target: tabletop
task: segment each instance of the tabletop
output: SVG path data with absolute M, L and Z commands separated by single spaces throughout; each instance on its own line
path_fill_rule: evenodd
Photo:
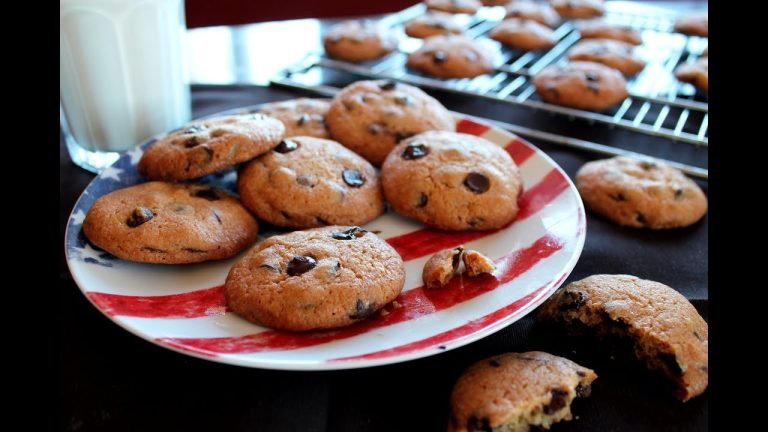
M 539 327 L 529 316 L 484 339 L 442 354 L 399 364 L 362 369 L 319 372 L 293 372 L 251 369 L 209 362 L 166 350 L 129 334 L 102 315 L 82 295 L 68 271 L 62 247 L 60 259 L 59 310 L 60 362 L 60 427 L 65 430 L 143 430 L 384 431 L 399 430 L 444 431 L 447 424 L 449 394 L 454 382 L 466 367 L 480 359 L 505 352 L 540 350 L 562 355 L 595 369 L 600 377 L 595 383 L 591 397 L 574 402 L 575 421 L 556 425 L 553 430 L 692 431 L 708 430 L 708 392 L 684 404 L 674 399 L 656 377 L 640 368 L 611 358 Z M 626 273 L 668 284 L 686 296 L 707 320 L 708 313 L 708 217 L 688 228 L 665 231 L 629 230 L 614 225 L 587 212 L 588 237 L 580 259 L 566 283 L 597 273 Z M 256 34 L 289 34 L 303 28 L 318 36 L 330 21 L 300 20 L 281 23 L 196 29 L 189 32 L 192 54 L 192 98 L 194 118 L 230 108 L 311 95 L 306 92 L 260 85 L 269 72 L 258 67 L 273 49 L 259 55 L 245 41 L 259 39 Z M 706 167 L 706 151 L 694 150 L 688 145 L 587 124 L 511 106 L 500 106 L 460 95 L 429 91 L 450 109 L 482 117 L 495 118 L 691 163 Z M 62 140 L 60 144 L 60 225 L 62 238 L 73 204 L 94 175 L 72 165 Z M 571 178 L 582 164 L 599 156 L 537 140 L 529 140 L 553 158 Z M 200 67 L 201 53 L 229 38 L 231 51 L 217 50 L 228 67 Z M 300 56 L 309 41 L 284 49 L 285 57 Z M 707 181 L 697 181 L 707 193 Z

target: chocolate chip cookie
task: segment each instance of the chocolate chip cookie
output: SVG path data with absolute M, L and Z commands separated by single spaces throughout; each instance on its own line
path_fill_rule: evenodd
M 569 60 L 574 61 L 589 61 L 603 64 L 618 70 L 627 77 L 635 75 L 645 67 L 646 63 L 634 53 L 634 46 L 628 43 L 620 41 L 608 39 L 588 39 L 579 42 L 569 49 L 567 55 Z
M 638 228 L 646 228 L 659 229 L 684 227 L 699 221 L 707 212 L 707 198 L 697 184 L 676 169 L 660 162 L 652 162 L 626 157 L 616 157 L 590 162 L 580 168 L 576 176 L 576 185 L 585 204 L 593 211 L 620 225 Z
M 512 48 L 528 51 L 532 51 L 546 49 L 553 47 L 557 41 L 551 29 L 535 21 L 515 18 L 511 18 L 503 21 L 489 32 L 490 37 Z
M 261 106 L 259 112 L 268 115 L 281 121 L 285 127 L 285 137 L 298 136 L 308 136 L 320 138 L 329 138 L 330 136 L 325 124 L 325 120 L 330 104 L 330 99 L 321 99 L 299 98 L 297 99 L 268 103 Z
M 426 38 L 432 36 L 444 34 L 459 34 L 463 33 L 463 28 L 454 18 L 454 14 L 434 11 L 423 14 L 410 21 L 405 26 L 405 33 L 409 36 L 416 38 Z
M 433 10 L 441 11 L 449 13 L 458 13 L 475 14 L 482 4 L 477 0 L 425 0 L 424 3 L 428 9 Z
M 223 192 L 203 185 L 149 182 L 111 192 L 97 199 L 87 213 L 83 223 L 83 232 L 90 242 L 121 259 L 149 263 L 174 264 L 193 263 L 230 257 L 255 242 L 258 230 L 257 222 L 236 199 Z
M 500 147 L 482 138 L 462 133 L 431 131 L 407 139 L 394 148 L 382 165 L 382 185 L 386 199 L 395 211 L 433 227 L 449 230 L 485 230 L 503 227 L 516 218 L 519 209 L 517 201 L 522 189 L 522 183 L 518 168 L 507 152 Z
M 136 168 L 140 174 L 152 180 L 186 180 L 196 178 L 222 170 L 255 157 L 268 151 L 282 139 L 285 128 L 279 120 L 262 114 L 242 114 L 199 120 L 156 141 L 144 152 Z
M 384 204 L 377 172 L 371 164 L 358 155 L 334 141 L 304 136 L 298 136 L 285 139 L 270 152 L 248 163 L 239 174 L 237 186 L 243 204 L 258 217 L 274 225 L 301 229 L 329 225 L 363 225 L 384 212 Z
M 404 285 L 405 273 L 402 259 L 390 245 L 377 236 L 358 227 L 332 226 L 270 237 L 259 244 L 232 267 L 226 279 L 224 292 L 227 304 L 235 313 L 254 323 L 283 330 L 300 331 L 341 327 L 358 322 L 370 316 L 397 297 Z
M 708 92 L 708 57 L 701 57 L 692 63 L 685 63 L 678 66 L 675 70 L 675 77 L 680 81 L 692 84 L 698 89 L 704 92 Z
M 426 288 L 431 289 L 441 288 L 448 284 L 453 277 L 466 273 L 470 277 L 476 277 L 485 274 L 491 274 L 496 268 L 492 260 L 475 250 L 467 249 L 462 245 L 452 248 L 443 250 L 433 255 L 425 264 L 422 271 L 422 279 Z
M 455 130 L 455 124 L 451 114 L 438 101 L 414 86 L 393 81 L 381 80 L 377 81 L 358 81 L 342 89 L 332 101 L 327 118 L 327 124 L 333 138 L 374 164 L 378 166 L 397 143 L 403 139 L 428 130 Z
M 630 26 L 614 24 L 601 20 L 592 20 L 587 22 L 583 23 L 578 26 L 579 33 L 583 39 L 610 39 L 625 42 L 634 45 L 639 45 L 643 42 L 640 31 Z
M 495 51 L 489 40 L 477 40 L 461 35 L 439 35 L 426 38 L 421 47 L 408 56 L 407 66 L 417 71 L 430 75 L 442 78 L 469 78 L 492 72 L 494 68 L 494 59 Z
M 624 100 L 628 95 L 626 80 L 621 73 L 617 70 L 599 63 L 580 61 L 574 61 L 563 65 L 550 65 L 541 70 L 533 79 L 537 94 L 546 101 L 551 103 L 583 109 L 601 111 L 612 107 Z
M 574 335 L 589 334 L 607 342 L 617 342 L 617 346 L 627 346 L 621 342 L 631 342 L 633 355 L 650 369 L 658 371 L 677 386 L 676 396 L 685 401 L 704 392 L 708 383 L 708 325 L 684 296 L 666 285 L 628 275 L 593 275 L 558 290 L 537 312 L 537 319 L 562 325 Z
M 359 62 L 381 58 L 395 50 L 397 46 L 397 36 L 391 31 L 370 20 L 351 20 L 339 23 L 331 27 L 322 40 L 325 51 L 330 57 L 351 62 Z
M 556 422 L 572 420 L 571 403 L 576 397 L 587 397 L 591 391 L 591 384 L 597 377 L 594 371 L 565 358 L 538 351 L 502 354 L 475 363 L 463 373 L 454 386 L 450 399 L 451 411 L 448 432 L 511 431 L 547 430 Z
M 708 12 L 704 11 L 705 12 L 695 12 L 682 15 L 677 18 L 674 25 L 674 31 L 688 35 L 706 37 L 708 37 Z
M 605 9 L 603 0 L 550 0 L 551 5 L 563 18 L 572 19 L 579 19 L 596 17 L 604 15 Z
M 558 13 L 550 6 L 546 4 L 526 1 L 514 1 L 505 5 L 506 13 L 506 18 L 514 18 L 532 20 L 551 28 L 555 28 L 559 24 L 561 19 Z

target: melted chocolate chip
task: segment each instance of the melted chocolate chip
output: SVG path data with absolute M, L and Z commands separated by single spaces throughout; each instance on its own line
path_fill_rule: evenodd
M 493 428 L 491 427 L 489 418 L 478 418 L 474 416 L 470 416 L 467 421 L 466 429 L 470 432 L 493 432 Z
M 452 257 L 452 267 L 454 271 L 454 272 L 458 269 L 461 262 L 464 249 L 462 247 L 458 247 L 453 250 L 454 254 Z
M 477 194 L 481 194 L 489 190 L 490 186 L 490 180 L 484 175 L 476 172 L 472 172 L 468 174 L 463 183 L 469 190 Z
M 126 223 L 130 228 L 136 227 L 150 220 L 154 217 L 154 213 L 150 210 L 143 207 L 139 207 L 133 210 L 133 211 L 126 221 Z
M 387 91 L 395 89 L 397 85 L 397 83 L 393 81 L 387 80 L 379 84 L 380 89 L 383 90 Z
M 290 276 L 297 276 L 307 272 L 313 269 L 317 265 L 317 261 L 313 257 L 309 256 L 296 256 L 288 263 L 287 270 L 287 274 Z
M 333 238 L 339 240 L 352 240 L 364 236 L 368 231 L 365 230 L 359 227 L 352 227 L 344 231 L 335 232 L 331 233 Z
M 428 197 L 425 193 L 421 192 L 419 195 L 418 201 L 416 206 L 419 208 L 422 208 L 426 206 L 428 202 Z
M 426 145 L 418 143 L 410 144 L 403 150 L 401 156 L 403 159 L 410 160 L 418 159 L 426 156 L 430 153 L 430 149 Z
M 566 397 L 569 393 L 567 391 L 560 389 L 551 389 L 551 399 L 549 403 L 543 407 L 544 414 L 550 415 L 556 412 L 562 408 L 566 405 Z
M 352 187 L 362 187 L 365 183 L 365 179 L 360 171 L 349 169 L 345 169 L 342 173 L 342 177 L 345 183 Z
M 299 148 L 299 144 L 292 140 L 282 140 L 273 150 L 279 153 L 283 153 L 283 154 L 291 152 Z
M 446 53 L 442 51 L 437 51 L 433 53 L 433 62 L 436 63 L 440 63 L 444 62 L 447 58 L 447 53 Z
M 310 116 L 306 113 L 302 113 L 298 120 L 297 121 L 297 125 L 300 126 L 301 126 L 309 122 L 310 120 Z
M 348 315 L 350 319 L 356 320 L 360 320 L 365 318 L 373 314 L 376 310 L 376 304 L 374 303 L 366 304 L 362 299 L 358 299 L 355 305 L 355 309 Z

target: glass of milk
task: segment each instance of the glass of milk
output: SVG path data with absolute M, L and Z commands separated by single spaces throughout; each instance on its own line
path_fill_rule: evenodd
M 179 127 L 191 119 L 190 94 L 184 55 L 185 25 L 183 0 L 60 0 L 60 108 L 62 129 L 70 156 L 74 163 L 90 171 L 97 173 L 117 160 L 121 152 L 130 150 L 153 135 Z

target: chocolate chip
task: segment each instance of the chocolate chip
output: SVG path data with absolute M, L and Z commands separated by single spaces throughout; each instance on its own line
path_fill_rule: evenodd
M 622 202 L 626 201 L 626 197 L 624 196 L 622 192 L 619 192 L 615 194 L 609 194 L 609 197 L 614 200 L 618 202 Z
M 566 397 L 569 393 L 567 391 L 560 389 L 551 389 L 551 399 L 549 403 L 543 407 L 544 414 L 550 415 L 556 412 L 562 408 L 566 405 Z
M 676 189 L 675 192 L 674 199 L 676 200 L 680 200 L 683 198 L 684 194 L 684 189 L 680 188 L 678 189 Z
M 136 227 L 150 220 L 154 217 L 154 213 L 150 210 L 143 207 L 135 208 L 125 223 L 130 227 Z
M 352 240 L 364 236 L 368 231 L 365 230 L 359 227 L 352 227 L 344 231 L 341 231 L 332 233 L 332 238 L 339 240 Z
M 452 268 L 454 272 L 459 268 L 464 250 L 463 247 L 458 247 L 453 250 L 454 254 L 452 257 Z
M 436 63 L 440 63 L 444 62 L 447 58 L 447 53 L 446 53 L 442 51 L 437 51 L 433 53 L 433 62 Z
M 588 397 L 591 393 L 591 387 L 588 385 L 584 385 L 580 384 L 575 388 L 576 396 L 582 398 Z
M 386 91 L 396 89 L 397 83 L 394 81 L 387 80 L 379 84 L 380 89 Z
M 468 432 L 493 432 L 493 428 L 491 427 L 489 418 L 478 418 L 474 416 L 470 416 L 467 421 L 467 428 Z
M 296 256 L 288 263 L 287 270 L 287 274 L 290 276 L 297 276 L 307 272 L 313 269 L 317 265 L 317 261 L 313 257 L 309 256 Z
M 205 199 L 209 201 L 215 201 L 221 199 L 221 198 L 215 190 L 208 188 L 202 188 L 204 189 L 199 189 L 192 193 L 192 196 Z
M 366 180 L 360 172 L 356 170 L 349 169 L 345 169 L 342 173 L 342 178 L 346 184 L 352 187 L 360 187 L 364 185 Z
M 412 97 L 408 95 L 397 95 L 394 100 L 396 104 L 403 106 L 409 106 L 414 104 L 414 101 Z
M 638 212 L 636 215 L 635 219 L 639 224 L 643 225 L 647 223 L 647 220 L 643 213 Z
M 376 304 L 374 303 L 366 304 L 363 300 L 359 299 L 356 302 L 354 311 L 353 311 L 348 315 L 350 319 L 356 320 L 360 320 L 365 318 L 373 314 L 376 310 Z
M 184 147 L 187 148 L 191 148 L 196 146 L 200 144 L 201 143 L 198 138 L 199 137 L 194 136 L 189 138 L 184 141 Z
M 283 154 L 291 152 L 299 148 L 299 144 L 292 140 L 282 140 L 273 150 L 279 153 L 283 153 Z
M 497 360 L 493 359 L 494 360 L 490 360 L 489 363 L 492 367 L 500 367 L 501 365 Z
M 378 135 L 383 131 L 384 127 L 381 123 L 370 123 L 368 127 L 368 132 L 373 135 Z
M 476 172 L 472 172 L 468 174 L 463 183 L 469 190 L 477 194 L 481 194 L 489 190 L 490 186 L 490 180 L 484 175 Z
M 411 160 L 418 159 L 426 156 L 430 153 L 430 149 L 426 145 L 419 143 L 414 143 L 408 145 L 403 151 L 401 155 L 402 159 Z
M 297 121 L 297 125 L 300 126 L 301 126 L 307 123 L 311 120 L 310 116 L 306 113 L 302 113 L 298 120 Z
M 418 199 L 417 206 L 418 208 L 422 208 L 426 206 L 428 202 L 428 197 L 425 193 L 421 192 Z

